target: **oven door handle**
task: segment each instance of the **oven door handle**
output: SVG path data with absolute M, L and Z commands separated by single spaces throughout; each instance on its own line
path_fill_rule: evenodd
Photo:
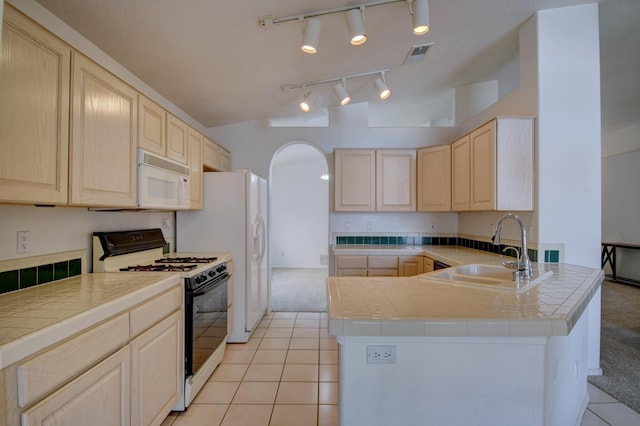
M 215 280 L 206 284 L 201 287 L 193 289 L 193 297 L 198 297 L 203 295 L 219 285 L 227 281 L 231 276 L 227 273 L 222 275 Z

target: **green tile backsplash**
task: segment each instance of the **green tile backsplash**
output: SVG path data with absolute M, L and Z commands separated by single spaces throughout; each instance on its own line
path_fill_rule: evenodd
M 485 241 L 481 241 L 458 237 L 432 237 L 418 236 L 414 237 L 398 236 L 336 236 L 336 245 L 456 245 L 497 254 L 509 255 L 513 253 L 504 254 L 503 250 L 511 245 L 503 245 L 497 246 Z M 559 263 L 559 251 L 555 250 L 545 250 L 544 255 L 544 262 L 549 263 Z M 538 250 L 529 248 L 528 253 L 530 260 L 534 262 L 538 262 Z
M 79 275 L 82 273 L 82 260 L 80 258 L 67 261 L 46 264 L 22 269 L 0 272 L 0 294 L 54 281 L 57 280 Z

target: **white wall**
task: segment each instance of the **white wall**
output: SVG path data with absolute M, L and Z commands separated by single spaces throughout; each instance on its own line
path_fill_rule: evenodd
M 91 234 L 96 231 L 106 231 L 151 228 L 162 228 L 166 240 L 174 240 L 174 214 L 170 212 L 150 212 L 146 211 L 132 212 L 105 212 L 89 211 L 85 208 L 75 207 L 42 207 L 15 205 L 0 205 L 0 215 L 2 219 L 0 229 L 0 260 L 6 260 L 54 253 L 72 250 L 87 249 L 87 261 L 91 264 L 92 248 Z M 30 231 L 31 237 L 31 248 L 30 253 L 17 255 L 17 231 Z M 163 228 L 164 222 L 168 222 L 169 228 Z M 93 270 L 89 263 L 88 271 Z
M 295 162 L 277 163 L 272 169 L 270 187 L 270 232 L 271 266 L 290 268 L 318 268 L 327 267 L 327 263 L 321 264 L 321 256 L 328 256 L 328 231 L 329 191 L 330 181 L 320 179 L 321 174 L 329 172 L 323 153 L 318 152 L 316 157 Z

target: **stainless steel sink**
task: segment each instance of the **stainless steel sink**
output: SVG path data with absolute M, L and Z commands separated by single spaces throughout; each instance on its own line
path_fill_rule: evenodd
M 536 273 L 529 279 L 514 280 L 513 270 L 497 265 L 473 264 L 462 265 L 439 270 L 421 275 L 420 277 L 439 280 L 461 285 L 504 291 L 515 292 L 519 293 L 530 289 L 538 283 L 543 281 L 552 275 L 552 271 L 547 271 L 540 274 Z

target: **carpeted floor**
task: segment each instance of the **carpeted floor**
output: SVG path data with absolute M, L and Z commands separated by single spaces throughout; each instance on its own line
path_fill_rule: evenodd
M 634 410 L 640 413 L 640 287 L 617 283 L 605 279 L 602 288 L 602 321 L 601 344 L 601 367 L 603 371 L 603 376 L 590 376 L 588 381 Z
M 271 303 L 273 311 L 298 312 L 323 312 L 327 310 L 326 280 L 328 274 L 328 268 L 272 268 L 271 275 Z

